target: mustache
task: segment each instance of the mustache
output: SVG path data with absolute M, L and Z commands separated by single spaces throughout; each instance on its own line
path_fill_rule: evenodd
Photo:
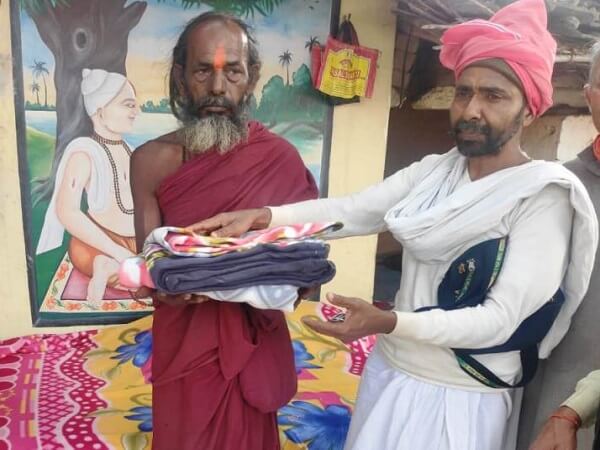
M 491 129 L 489 126 L 473 121 L 459 120 L 450 132 L 451 137 L 455 137 L 462 132 L 474 133 L 481 134 L 488 137 L 491 133 Z
M 215 107 L 226 108 L 232 111 L 237 111 L 237 106 L 232 102 L 228 99 L 224 97 L 208 96 L 196 102 L 195 102 L 194 106 L 196 110 L 200 110 L 209 107 Z

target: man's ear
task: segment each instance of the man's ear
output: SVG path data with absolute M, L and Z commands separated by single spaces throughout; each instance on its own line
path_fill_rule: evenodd
M 589 83 L 585 83 L 583 91 L 585 100 L 588 107 L 589 112 L 591 113 L 591 101 L 590 97 L 591 93 L 590 94 L 591 88 L 591 87 Z
M 523 126 L 526 127 L 530 125 L 535 119 L 535 118 L 530 109 L 528 108 L 530 107 L 526 107 L 524 111 Z
M 178 93 L 180 97 L 185 97 L 186 93 L 184 78 L 184 71 L 183 67 L 179 64 L 174 64 L 172 68 L 172 74 Z
M 248 86 L 246 92 L 247 96 L 253 93 L 256 87 L 258 81 L 260 77 L 261 64 L 255 64 L 250 66 L 249 66 L 248 70 L 249 76 Z

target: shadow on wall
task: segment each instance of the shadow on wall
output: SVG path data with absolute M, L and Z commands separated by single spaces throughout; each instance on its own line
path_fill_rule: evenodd
M 415 110 L 407 103 L 400 109 L 391 109 L 390 114 L 385 170 L 385 176 L 387 177 L 432 153 L 444 153 L 454 146 L 453 140 L 449 133 L 449 118 L 447 110 Z M 379 236 L 378 241 L 374 288 L 374 299 L 392 302 L 399 286 L 401 273 L 401 259 L 402 249 L 400 245 L 387 231 Z

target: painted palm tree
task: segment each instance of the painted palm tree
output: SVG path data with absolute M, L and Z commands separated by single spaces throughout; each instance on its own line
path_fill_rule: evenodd
M 31 92 L 35 94 L 36 96 L 36 100 L 38 107 L 40 104 L 39 94 L 40 90 L 40 85 L 36 82 L 34 81 L 30 86 Z
M 286 86 L 289 86 L 289 67 L 292 61 L 292 53 L 288 50 L 287 49 L 284 53 L 279 56 L 279 61 L 282 66 L 282 67 L 286 68 Z
M 320 42 L 316 36 L 310 36 L 309 40 L 307 42 L 306 40 L 305 47 L 310 51 L 308 52 L 312 51 L 313 47 L 320 45 L 321 45 Z
M 35 78 L 41 77 L 43 81 L 44 87 L 44 106 L 46 107 L 48 106 L 47 99 L 47 87 L 46 80 L 45 76 L 50 74 L 46 66 L 46 62 L 34 60 L 34 64 L 30 67 L 32 71 Z M 39 105 L 39 99 L 38 102 Z
M 56 171 L 66 145 L 75 137 L 89 135 L 92 130 L 91 123 L 84 110 L 80 92 L 81 74 L 82 69 L 88 67 L 97 68 L 126 75 L 127 44 L 130 31 L 139 23 L 149 3 L 142 0 L 19 0 L 21 6 L 33 20 L 42 40 L 53 54 L 55 62 L 55 76 L 57 131 L 56 147 L 49 177 L 36 183 L 32 193 L 36 201 L 47 199 L 52 195 Z M 267 17 L 280 5 L 290 0 L 176 0 L 183 9 L 207 6 L 219 11 L 228 12 L 244 17 L 253 16 L 257 13 Z M 170 0 L 155 0 L 156 3 L 176 3 Z M 70 42 L 74 45 L 63 45 Z

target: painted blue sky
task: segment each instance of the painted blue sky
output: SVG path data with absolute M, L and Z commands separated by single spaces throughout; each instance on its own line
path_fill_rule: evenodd
M 273 75 L 284 75 L 283 69 L 279 66 L 278 57 L 285 50 L 292 51 L 293 61 L 290 67 L 291 73 L 303 63 L 308 64 L 309 56 L 304 46 L 310 36 L 316 36 L 324 43 L 329 29 L 329 23 L 331 0 L 289 0 L 280 6 L 275 8 L 274 13 L 266 18 L 258 14 L 253 18 L 248 18 L 255 28 L 264 64 L 262 81 L 266 82 Z M 149 0 L 147 9 L 140 22 L 131 32 L 129 38 L 129 55 L 154 61 L 168 67 L 170 52 L 184 24 L 196 15 L 209 9 L 205 7 L 184 9 L 177 0 L 169 0 L 161 2 Z M 21 28 L 25 85 L 32 83 L 29 68 L 35 60 L 45 61 L 51 73 L 54 67 L 53 56 L 41 40 L 33 22 L 23 11 L 21 17 Z M 259 84 L 257 92 L 261 92 Z

